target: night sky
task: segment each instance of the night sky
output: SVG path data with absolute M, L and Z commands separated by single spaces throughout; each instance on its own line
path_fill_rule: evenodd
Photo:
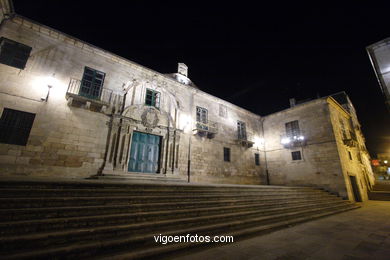
M 184 62 L 189 68 L 189 78 L 202 90 L 263 116 L 287 108 L 291 97 L 301 100 L 324 96 L 345 90 L 354 104 L 367 141 L 368 148 L 372 156 L 377 152 L 390 152 L 390 115 L 386 110 L 383 97 L 365 49 L 369 45 L 390 36 L 389 25 L 390 3 L 370 1 L 338 1 L 337 5 L 326 1 L 314 1 L 310 4 L 286 3 L 282 1 L 270 1 L 266 4 L 261 1 L 246 2 L 242 1 L 225 2 L 179 1 L 70 1 L 14 0 L 15 11 L 21 15 L 61 31 L 162 73 L 176 72 L 178 62 Z

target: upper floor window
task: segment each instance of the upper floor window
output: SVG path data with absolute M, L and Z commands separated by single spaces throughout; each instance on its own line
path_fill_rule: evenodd
M 296 121 L 292 121 L 285 124 L 286 130 L 286 136 L 292 138 L 297 137 L 301 135 L 300 132 L 299 123 L 298 125 L 298 120 L 294 120 Z
M 348 139 L 347 137 L 347 133 L 345 125 L 343 120 L 341 119 L 339 120 L 341 132 L 342 134 L 342 138 L 344 139 Z
M 83 77 L 81 83 L 79 94 L 81 96 L 82 96 L 93 99 L 99 99 L 101 95 L 102 90 L 105 77 L 105 73 L 96 70 L 88 67 L 85 67 Z
M 241 121 L 237 121 L 237 127 L 238 139 L 242 140 L 246 140 L 247 139 L 246 130 L 246 125 L 245 123 Z
M 13 144 L 26 146 L 30 132 L 35 118 L 35 114 L 16 110 L 4 108 L 2 115 L 0 119 L 0 143 Z
M 197 122 L 204 123 L 202 124 L 207 124 L 208 122 L 208 113 L 207 109 L 200 107 L 197 106 L 196 109 L 196 118 Z
M 153 107 L 159 108 L 160 106 L 160 92 L 156 91 L 152 89 L 147 89 L 146 91 L 145 104 L 149 106 L 155 106 Z
M 224 161 L 226 162 L 230 162 L 230 148 L 225 147 L 223 148 L 224 156 Z
M 258 165 L 256 166 L 260 165 L 260 157 L 259 153 L 255 153 L 255 165 Z
M 228 117 L 227 116 L 227 107 L 225 105 L 221 104 L 219 104 L 219 116 L 220 116 L 224 118 Z
M 0 40 L 0 63 L 2 63 L 16 68 L 23 69 L 24 69 L 31 52 L 32 48 L 28 46 L 14 41 L 3 37 L 1 37 Z
M 302 158 L 301 151 L 293 151 L 292 153 L 291 151 L 292 159 L 293 160 L 302 160 Z

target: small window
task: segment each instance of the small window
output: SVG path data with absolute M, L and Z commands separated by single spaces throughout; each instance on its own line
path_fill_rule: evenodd
M 294 120 L 296 121 L 292 121 L 285 124 L 286 132 L 286 136 L 292 138 L 300 136 L 300 130 L 298 120 Z
M 9 39 L 3 37 L 1 38 L 0 39 L 0 63 L 14 67 L 20 69 L 24 69 L 31 52 L 32 48 L 28 46 Z
M 153 107 L 159 108 L 160 106 L 160 92 L 154 91 L 156 90 L 148 89 L 146 91 L 145 104 L 149 106 L 155 106 Z
M 237 127 L 238 139 L 241 140 L 245 140 L 247 139 L 246 130 L 246 125 L 245 123 L 241 121 L 237 121 Z
M 101 95 L 101 93 L 103 89 L 103 85 L 105 77 L 105 73 L 96 70 L 91 68 L 85 67 L 84 70 L 83 78 L 82 79 L 80 88 L 79 95 L 82 96 L 92 99 L 99 99 Z
M 352 160 L 353 160 L 352 155 L 350 151 L 348 151 L 349 159 Z
M 258 165 L 256 166 L 260 165 L 260 157 L 258 153 L 255 153 L 255 165 Z
M 302 160 L 301 153 L 300 151 L 295 151 L 291 153 L 292 157 L 292 160 L 295 160 L 293 161 L 298 160 Z
M 196 109 L 196 118 L 197 122 L 204 123 L 202 124 L 207 124 L 208 122 L 208 113 L 207 109 L 200 107 L 197 106 Z
M 16 110 L 4 108 L 2 115 L 0 119 L 0 143 L 13 144 L 26 146 L 28 139 L 33 123 L 36 114 Z
M 219 104 L 219 116 L 225 118 L 227 117 L 227 107 L 225 105 L 221 104 Z
M 223 147 L 225 148 L 223 148 L 224 150 L 224 161 L 226 162 L 230 162 L 230 148 Z

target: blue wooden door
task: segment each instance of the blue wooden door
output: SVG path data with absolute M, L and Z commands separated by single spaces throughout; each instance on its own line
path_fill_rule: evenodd
M 160 147 L 161 137 L 155 135 L 138 132 L 133 132 L 131 149 L 130 152 L 130 158 L 128 167 L 128 171 L 132 172 L 155 173 L 159 170 L 159 161 Z

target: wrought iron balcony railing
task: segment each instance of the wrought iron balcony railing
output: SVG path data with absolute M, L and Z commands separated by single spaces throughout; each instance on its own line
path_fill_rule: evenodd
M 101 107 L 104 106 L 108 107 L 113 106 L 120 107 L 123 101 L 123 96 L 115 93 L 111 90 L 103 87 L 86 85 L 84 86 L 82 81 L 78 79 L 72 78 L 71 77 L 66 94 L 67 99 L 71 98 L 82 102 L 88 102 L 92 103 Z
M 296 135 L 282 135 L 281 138 L 281 143 L 285 148 L 289 148 L 300 147 L 306 145 L 306 138 L 303 134 L 302 132 L 301 132 Z
M 210 138 L 214 137 L 214 135 L 218 133 L 218 124 L 219 123 L 208 120 L 207 123 L 200 122 L 196 122 L 195 124 L 195 128 L 194 130 L 195 134 L 203 135 L 207 135 Z

